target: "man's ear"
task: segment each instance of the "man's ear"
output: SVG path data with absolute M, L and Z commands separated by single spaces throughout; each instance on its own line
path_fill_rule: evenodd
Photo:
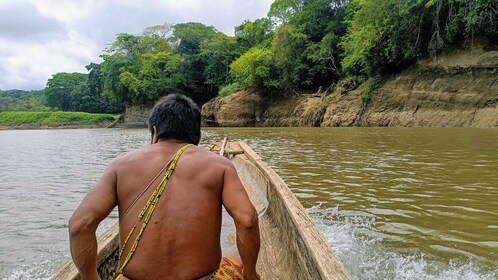
M 158 142 L 158 137 L 157 130 L 156 126 L 153 126 L 153 131 L 152 140 L 151 144 L 154 144 Z

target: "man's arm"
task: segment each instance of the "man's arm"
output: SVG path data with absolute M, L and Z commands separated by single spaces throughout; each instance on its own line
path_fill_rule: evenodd
M 224 182 L 222 194 L 223 203 L 226 209 L 235 221 L 236 229 L 238 251 L 242 260 L 243 266 L 244 279 L 260 279 L 256 272 L 256 266 L 260 245 L 260 239 L 257 213 L 254 207 L 250 201 L 233 165 L 231 163 L 226 169 L 224 175 Z
M 116 190 L 116 175 L 112 163 L 104 172 L 101 178 L 94 187 L 90 190 L 72 216 L 69 221 L 70 248 L 73 261 L 80 273 L 83 279 L 100 279 L 97 273 L 97 263 L 96 265 L 97 249 L 96 230 L 99 223 L 109 215 L 117 203 Z

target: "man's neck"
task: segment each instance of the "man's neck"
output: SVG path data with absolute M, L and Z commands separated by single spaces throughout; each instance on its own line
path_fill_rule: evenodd
M 155 144 L 160 144 L 158 143 L 165 144 L 188 144 L 187 142 L 183 140 L 173 139 L 158 139 L 158 142 Z

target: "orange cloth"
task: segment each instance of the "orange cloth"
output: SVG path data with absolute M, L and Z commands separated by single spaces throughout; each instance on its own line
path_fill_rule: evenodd
M 241 280 L 243 279 L 242 270 L 243 269 L 241 265 L 236 261 L 232 259 L 225 257 L 223 257 L 221 261 L 220 266 L 208 279 L 209 280 Z
M 220 267 L 207 279 L 210 280 L 243 280 L 242 270 L 242 266 L 236 261 L 230 258 L 223 257 L 220 263 Z M 116 278 L 116 280 L 122 280 L 124 275 L 119 274 Z

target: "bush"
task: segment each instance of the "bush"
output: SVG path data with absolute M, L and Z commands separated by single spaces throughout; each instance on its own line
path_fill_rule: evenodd
M 239 83 L 235 82 L 222 87 L 219 91 L 218 96 L 219 97 L 224 97 L 232 94 L 236 92 L 240 89 L 240 87 Z

